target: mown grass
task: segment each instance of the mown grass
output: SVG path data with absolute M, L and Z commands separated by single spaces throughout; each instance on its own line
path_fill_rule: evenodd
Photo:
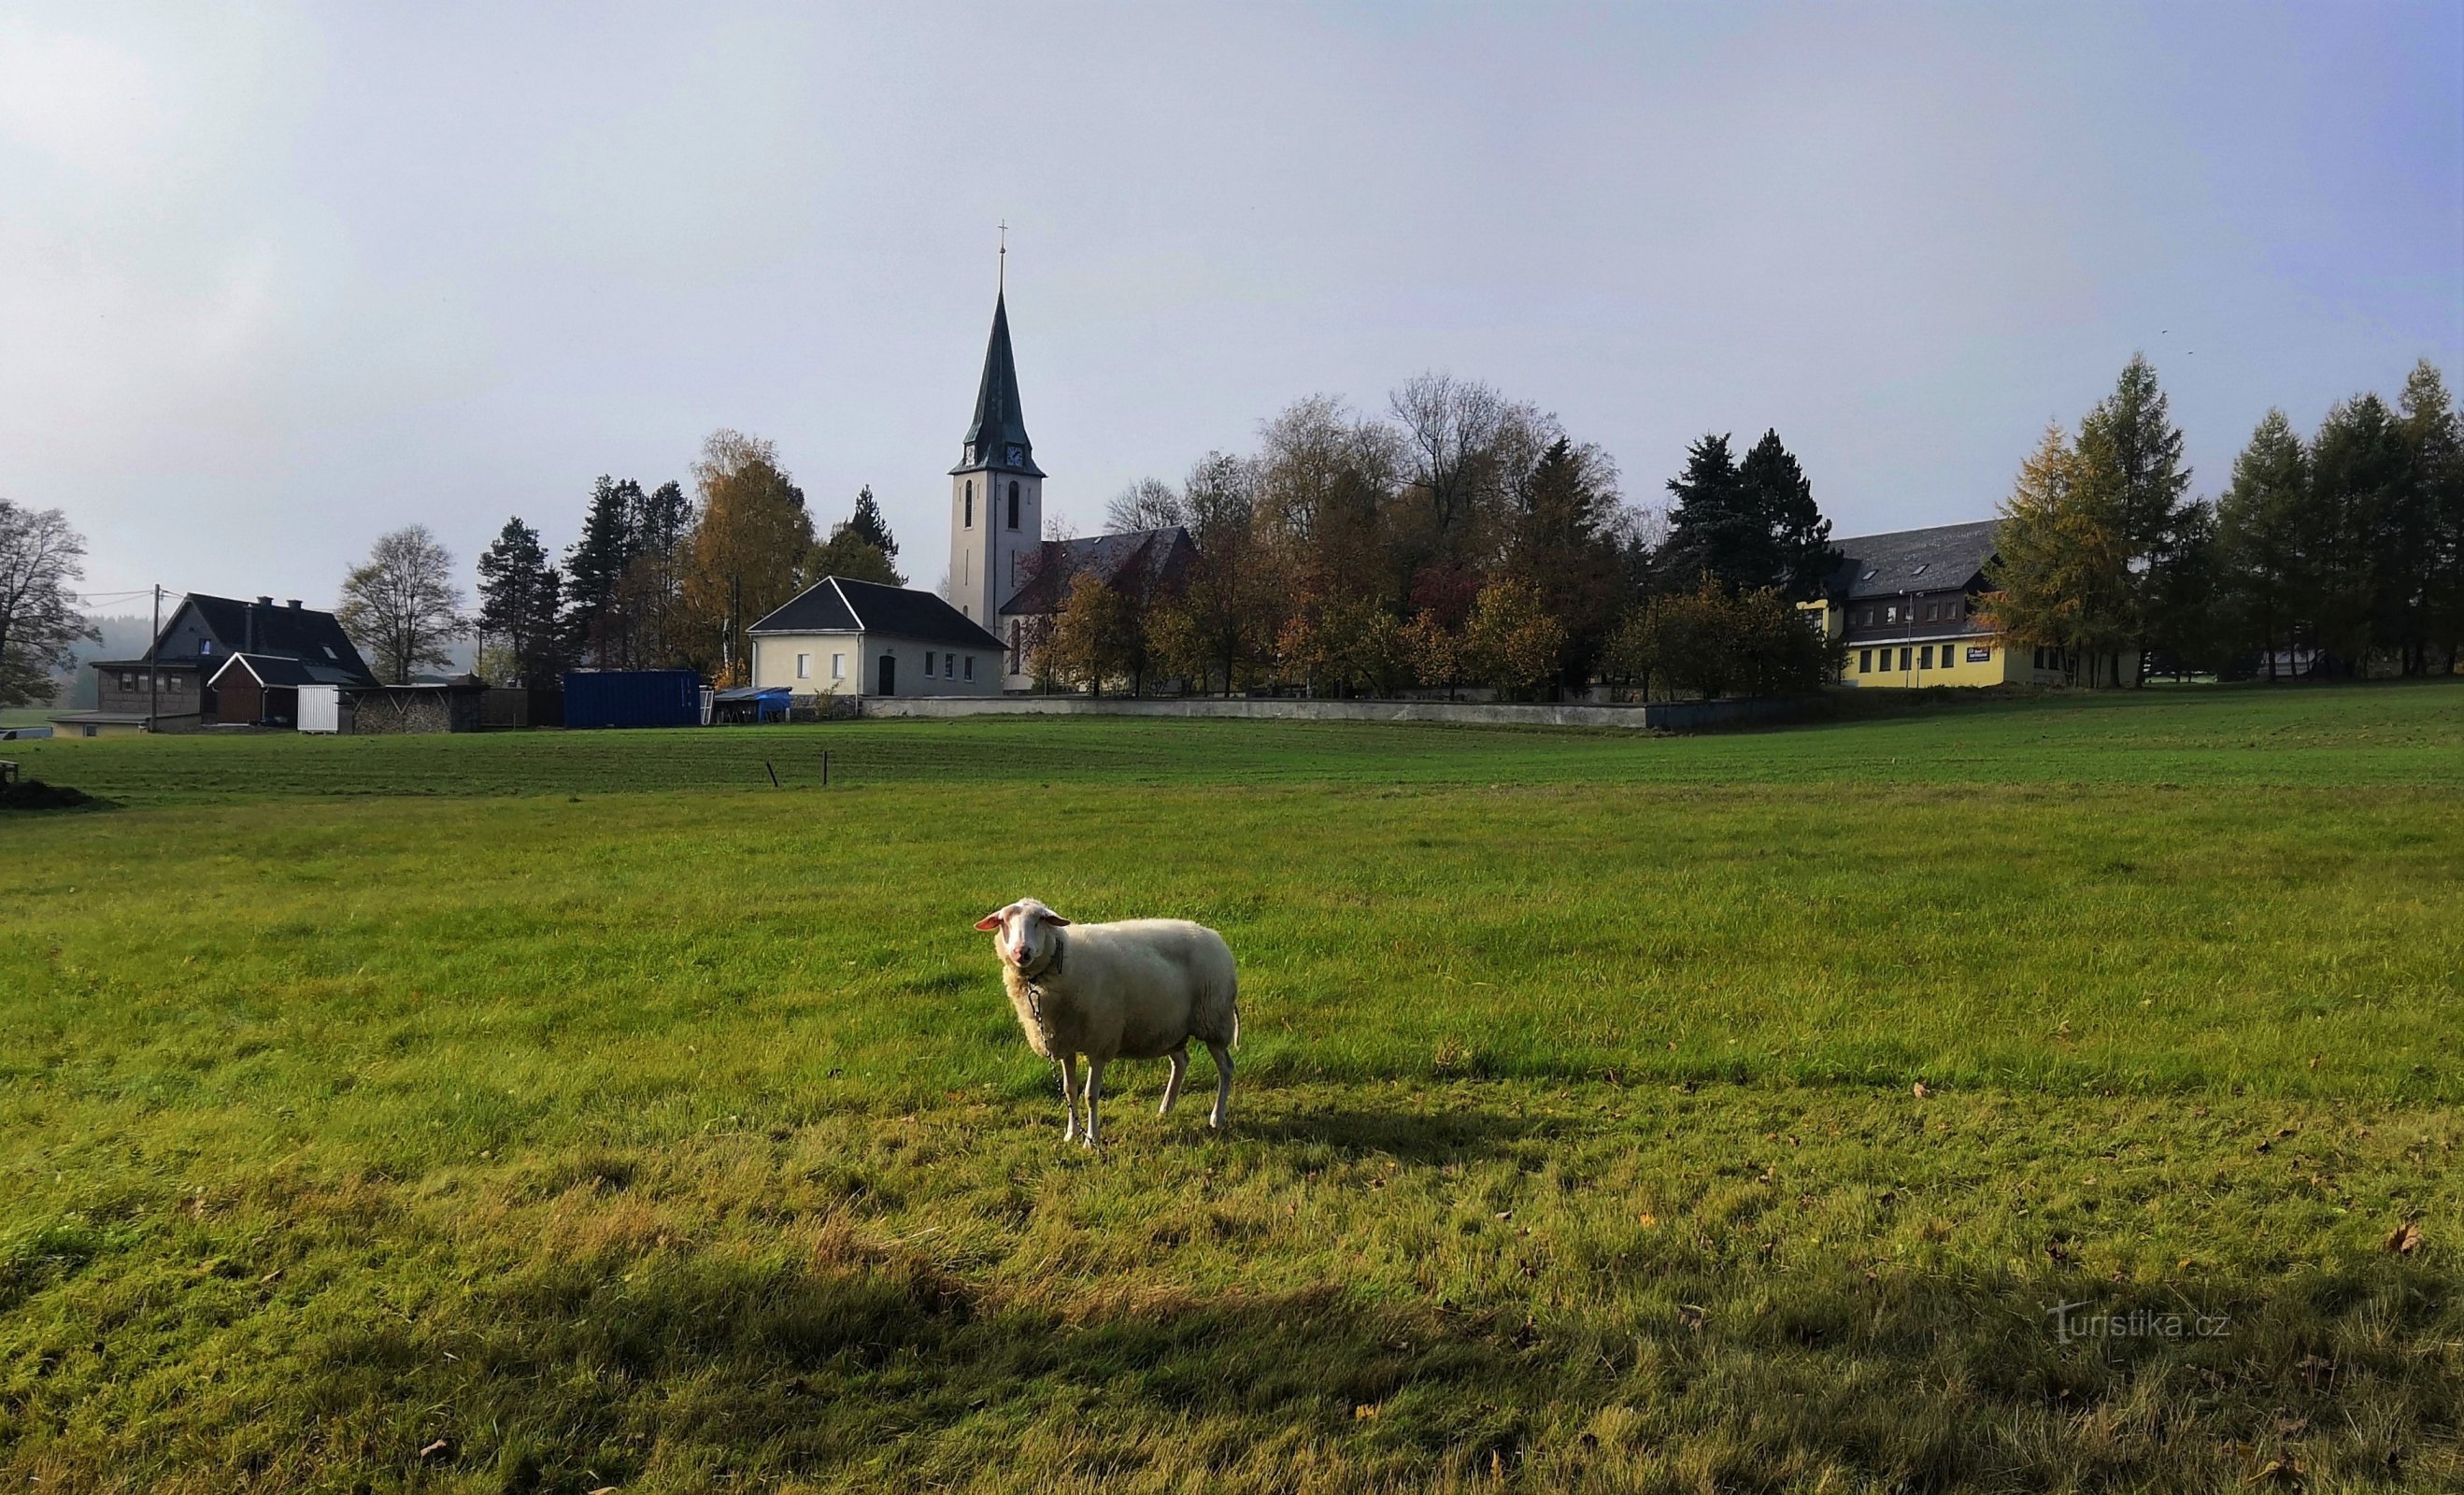
M 1262 1488 L 2431 1488 L 2463 1480 L 2464 1315 L 2453 1283 L 2464 940 L 2464 692 L 2393 688 L 2000 707 L 1936 717 L 1694 740 L 1233 723 L 985 722 L 734 733 L 428 739 L 434 780 L 396 785 L 385 757 L 301 739 L 56 744 L 57 776 L 139 807 L 16 819 L 0 849 L 0 1476 L 51 1487 L 140 1489 Z M 1028 890 L 1079 916 L 1183 912 L 1223 928 L 1244 963 L 1244 1041 L 1232 1135 L 1151 1112 L 1158 1066 L 1127 1066 L 1100 1160 L 1058 1146 L 1058 1098 L 1015 1034 L 974 916 Z M 711 783 L 797 739 L 878 765 L 845 788 L 653 790 L 670 778 Z M 2060 1342 L 2056 1304 L 2155 1331 Z

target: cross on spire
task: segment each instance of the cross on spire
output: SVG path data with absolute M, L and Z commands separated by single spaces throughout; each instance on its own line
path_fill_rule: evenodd
M 1005 294 L 1006 219 L 999 222 L 1000 237 L 1000 247 L 998 253 L 997 284 L 997 294 Z

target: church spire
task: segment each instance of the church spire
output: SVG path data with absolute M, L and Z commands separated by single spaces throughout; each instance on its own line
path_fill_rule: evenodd
M 1039 477 L 1045 475 L 1033 460 L 1031 446 L 1021 413 L 1018 383 L 1005 312 L 1005 290 L 998 292 L 992 327 L 972 424 L 966 433 L 961 464 L 953 473 L 993 468 Z

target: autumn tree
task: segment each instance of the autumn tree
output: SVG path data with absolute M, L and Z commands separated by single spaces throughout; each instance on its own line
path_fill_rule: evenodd
M 393 684 L 407 684 L 421 667 L 443 667 L 451 663 L 445 646 L 464 631 L 464 595 L 452 580 L 452 558 L 425 526 L 413 525 L 385 535 L 376 541 L 366 561 L 347 572 L 336 616 L 374 666 L 379 676 Z
M 745 629 L 796 594 L 801 568 L 816 546 L 803 494 L 778 463 L 775 446 L 763 439 L 723 429 L 708 438 L 693 470 L 699 503 L 699 520 L 687 546 L 682 601 L 715 678 L 729 685 L 743 684 L 751 657 Z
M 1134 623 L 1125 598 L 1097 576 L 1083 573 L 1074 577 L 1037 655 L 1039 672 L 1101 697 L 1106 681 L 1127 675 L 1138 646 L 1133 636 Z
M 0 706 L 46 705 L 56 693 L 55 672 L 71 667 L 75 642 L 100 638 L 82 614 L 69 584 L 82 578 L 83 539 L 58 509 L 33 510 L 0 497 Z
M 2066 670 L 2093 684 L 2117 683 L 2120 651 L 2136 638 L 2132 610 L 2134 584 L 2115 484 L 2088 481 L 2080 455 L 2058 426 L 2050 426 L 1998 511 L 1997 554 L 1986 568 L 1990 591 L 1979 601 L 1979 614 L 2003 635 L 2006 647 L 2048 648 L 2064 660 Z
M 2114 647 L 2117 672 L 2120 649 L 2135 649 L 2140 667 L 2130 683 L 2139 684 L 2155 649 L 2182 645 L 2196 628 L 2206 599 L 2197 587 L 2185 585 L 2186 573 L 2196 564 L 2205 517 L 2185 499 L 2191 473 L 2183 462 L 2184 433 L 2170 422 L 2168 401 L 2145 355 L 2134 355 L 2118 378 L 2116 388 L 2081 420 L 2076 443 L 2072 483 L 2079 491 L 2079 512 L 2098 514 L 2121 550 L 2126 578 L 2119 598 L 2105 605 L 2123 636 Z
M 1544 694 L 1557 681 L 1566 639 L 1565 624 L 1548 612 L 1538 589 L 1523 580 L 1507 578 L 1483 587 L 1465 623 L 1463 648 L 1467 670 L 1474 677 L 1485 680 L 1503 695 L 1517 699 Z

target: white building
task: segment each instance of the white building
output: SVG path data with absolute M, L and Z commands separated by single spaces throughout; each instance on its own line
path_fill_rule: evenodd
M 1001 643 L 933 593 L 832 576 L 815 583 L 751 627 L 753 686 L 784 688 L 796 695 L 986 695 L 1001 691 Z

